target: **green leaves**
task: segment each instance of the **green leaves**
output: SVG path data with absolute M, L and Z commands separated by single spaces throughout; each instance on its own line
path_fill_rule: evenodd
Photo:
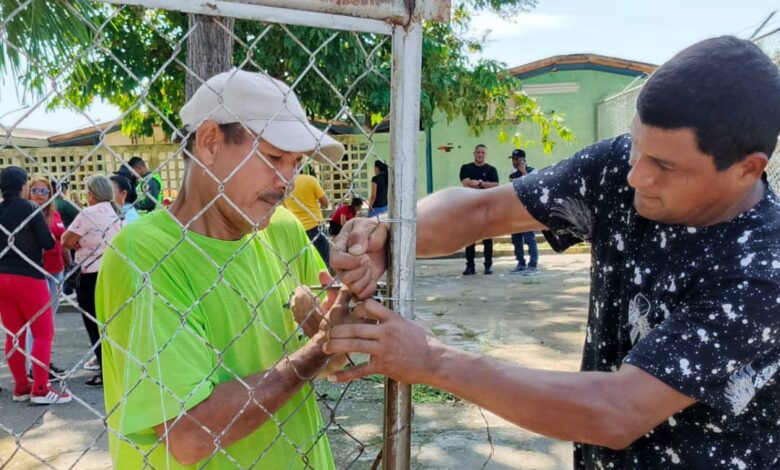
M 17 0 L 0 0 L 2 17 L 14 16 L 7 24 L 8 40 L 29 52 L 34 62 L 25 62 L 14 49 L 2 49 L 0 68 L 12 70 L 32 93 L 40 94 L 54 77 L 62 94 L 51 101 L 51 107 L 74 105 L 86 109 L 98 96 L 122 110 L 122 131 L 131 136 L 150 135 L 156 125 L 170 135 L 180 124 L 177 111 L 183 106 L 186 73 L 188 21 L 186 15 L 176 12 L 77 1 L 34 0 L 25 8 L 15 12 Z M 271 75 L 293 85 L 311 119 L 326 122 L 336 120 L 371 128 L 381 123 L 390 111 L 391 44 L 387 37 L 294 26 L 286 26 L 239 20 L 235 21 L 233 64 L 248 70 L 265 70 Z M 490 60 L 474 60 L 473 53 L 482 49 L 485 39 L 469 37 L 471 13 L 485 9 L 507 15 L 535 7 L 535 0 L 464 0 L 454 3 L 451 24 L 426 23 L 424 27 L 421 102 L 421 126 L 432 127 L 434 113 L 441 110 L 449 121 L 462 116 L 476 135 L 488 127 L 499 127 L 501 139 L 509 139 L 505 127 L 530 120 L 541 130 L 541 143 L 546 151 L 553 149 L 555 135 L 566 141 L 573 137 L 558 115 L 545 116 L 532 98 L 518 92 L 521 83 L 508 73 L 505 64 Z M 523 139 L 516 133 L 512 140 Z

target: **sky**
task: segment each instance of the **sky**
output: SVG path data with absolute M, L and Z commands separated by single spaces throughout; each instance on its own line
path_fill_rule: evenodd
M 512 67 L 555 55 L 579 53 L 594 53 L 656 64 L 661 64 L 683 48 L 705 38 L 726 34 L 747 38 L 771 12 L 780 9 L 780 0 L 559 0 L 538 0 L 538 7 L 507 22 L 493 14 L 478 15 L 471 26 L 476 35 L 490 28 L 489 44 L 484 53 L 484 57 L 499 60 Z M 780 27 L 780 10 L 769 26 Z
M 631 60 L 660 64 L 688 45 L 705 38 L 725 34 L 748 37 L 768 14 L 780 8 L 780 0 L 675 0 L 539 0 L 536 8 L 511 19 L 503 19 L 494 14 L 479 14 L 472 23 L 472 34 L 481 36 L 489 28 L 488 44 L 481 56 L 502 61 L 511 67 L 555 55 L 581 53 L 594 53 Z M 83 114 L 64 110 L 49 112 L 35 102 L 21 100 L 12 80 L 6 75 L 0 88 L 0 124 L 6 128 L 16 124 L 20 127 L 60 132 L 69 132 L 92 124 Z M 103 103 L 97 103 L 85 112 L 95 123 L 111 121 L 119 115 L 119 110 Z M 780 11 L 765 30 L 780 28 Z M 30 107 L 17 112 L 23 106 Z

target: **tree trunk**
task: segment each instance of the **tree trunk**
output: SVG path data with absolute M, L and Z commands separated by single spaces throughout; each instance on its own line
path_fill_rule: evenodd
M 230 18 L 190 14 L 189 19 L 190 28 L 197 26 L 188 39 L 188 51 L 187 64 L 191 71 L 187 73 L 186 84 L 186 100 L 190 99 L 200 85 L 214 75 L 229 70 L 232 66 L 233 42 L 232 34 L 234 27 L 234 19 Z

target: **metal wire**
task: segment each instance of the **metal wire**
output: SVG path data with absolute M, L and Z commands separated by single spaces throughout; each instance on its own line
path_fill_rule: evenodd
M 151 171 L 168 176 L 165 181 L 168 194 L 173 197 L 181 190 L 186 157 L 192 170 L 203 171 L 218 187 L 220 192 L 187 223 L 178 222 L 181 235 L 166 254 L 149 266 L 141 266 L 118 248 L 102 229 L 105 246 L 116 252 L 139 282 L 132 296 L 105 318 L 105 325 L 96 320 L 103 342 L 145 373 L 125 390 L 125 399 L 145 380 L 155 383 L 161 395 L 175 395 L 163 378 L 175 371 L 162 370 L 158 358 L 172 347 L 180 335 L 195 335 L 217 359 L 210 374 L 229 373 L 251 396 L 222 431 L 211 430 L 199 423 L 214 441 L 214 451 L 198 465 L 202 468 L 220 456 L 239 468 L 244 468 L 220 443 L 248 407 L 260 407 L 278 430 L 277 436 L 262 449 L 248 467 L 263 467 L 263 459 L 278 440 L 290 445 L 298 457 L 290 461 L 290 467 L 312 468 L 309 453 L 329 434 L 340 434 L 355 447 L 338 466 L 352 468 L 375 442 L 363 442 L 341 422 L 340 409 L 354 383 L 339 386 L 335 401 L 320 394 L 321 382 L 296 372 L 311 388 L 301 396 L 301 403 L 283 419 L 265 408 L 253 394 L 266 384 L 267 375 L 256 383 L 250 383 L 222 359 L 224 353 L 253 328 L 258 328 L 278 345 L 283 354 L 266 366 L 268 370 L 281 366 L 300 345 L 301 327 L 285 332 L 267 323 L 262 314 L 271 297 L 292 295 L 292 287 L 309 285 L 313 280 L 300 278 L 296 267 L 314 247 L 311 242 L 301 246 L 299 252 L 289 256 L 267 241 L 260 231 L 261 224 L 251 219 L 236 202 L 227 197 L 225 188 L 249 163 L 259 159 L 283 177 L 260 150 L 256 139 L 252 151 L 224 178 L 218 177 L 186 150 L 186 139 L 192 137 L 191 132 L 180 145 L 164 144 L 142 147 L 145 152 L 154 152 L 154 158 L 148 159 Z M 178 132 L 177 127 L 149 97 L 149 89 L 173 67 L 192 77 L 195 73 L 180 58 L 189 37 L 196 31 L 197 25 L 181 31 L 162 31 L 146 9 L 121 5 L 99 5 L 100 16 L 89 16 L 69 2 L 59 2 L 90 31 L 91 42 L 81 45 L 55 73 L 29 54 L 23 44 L 14 44 L 7 35 L 7 25 L 36 4 L 36 0 L 24 0 L 11 12 L 0 12 L 0 33 L 3 46 L 14 51 L 45 76 L 48 86 L 42 97 L 3 131 L 6 137 L 0 144 L 0 168 L 14 163 L 53 181 L 68 180 L 77 196 L 84 197 L 84 177 L 96 173 L 110 174 L 126 164 L 127 157 L 141 152 L 141 147 L 111 145 L 108 138 L 112 125 L 102 126 L 86 111 L 79 110 L 59 86 L 80 60 L 109 61 L 134 85 L 133 92 L 138 98 L 110 124 L 117 124 L 139 110 L 157 116 L 168 134 Z M 250 52 L 262 48 L 271 31 L 283 33 L 309 59 L 289 85 L 294 92 L 306 78 L 317 77 L 337 100 L 341 109 L 326 121 L 326 133 L 340 120 L 351 124 L 358 134 L 343 138 L 350 150 L 348 161 L 324 163 L 304 160 L 332 179 L 347 183 L 339 188 L 337 202 L 350 194 L 369 200 L 367 172 L 371 158 L 387 158 L 377 154 L 377 126 L 368 129 L 349 104 L 364 80 L 378 77 L 391 88 L 387 67 L 381 65 L 380 52 L 389 46 L 387 36 L 366 43 L 357 32 L 332 31 L 316 48 L 310 48 L 286 24 L 268 24 L 256 37 L 244 38 L 217 22 L 236 44 L 248 51 L 236 69 L 264 70 Z M 32 113 L 41 109 L 54 98 L 78 112 L 97 133 L 97 144 L 64 152 L 60 149 L 34 149 L 22 147 L 13 135 Z M 181 325 L 168 337 L 152 337 L 155 357 L 139 359 L 109 334 L 110 325 L 133 307 L 135 301 L 163 307 L 179 317 Z M 214 283 L 185 308 L 176 307 L 157 287 L 152 279 L 171 262 L 172 253 L 184 248 L 193 250 L 206 263 L 198 269 L 216 272 Z M 226 204 L 254 226 L 254 230 L 226 260 L 216 260 L 188 235 L 193 225 L 218 204 Z M 229 343 L 220 346 L 197 334 L 186 320 L 219 288 L 242 300 L 250 315 L 248 321 Z M 145 76 L 138 76 L 116 53 L 106 29 L 123 14 L 136 18 L 149 36 L 169 46 L 169 55 L 153 63 Z M 108 410 L 71 391 L 74 401 L 67 406 L 79 407 L 104 423 L 100 430 L 76 448 L 68 450 L 77 454 L 67 468 L 78 468 L 87 456 L 93 454 L 106 434 L 133 448 L 151 466 L 151 453 L 167 443 L 168 429 L 154 445 L 142 446 L 106 423 L 124 411 L 121 403 Z M 233 285 L 226 273 L 240 256 L 258 244 L 281 268 L 282 275 L 260 299 L 251 299 L 240 286 Z M 13 464 L 24 454 L 46 468 L 63 468 L 51 451 L 30 436 L 32 431 L 46 429 L 46 417 L 55 412 L 54 407 L 43 407 L 30 423 L 9 422 L 0 414 L 0 429 L 14 438 L 15 450 L 9 455 L 0 455 L 0 469 Z M 317 60 L 318 55 L 336 39 L 350 37 L 357 46 L 349 51 L 365 66 L 346 88 L 340 89 Z M 304 446 L 286 432 L 285 427 L 310 398 L 317 398 L 323 411 L 323 426 L 315 431 Z M 51 276 L 21 251 L 14 241 L 25 225 L 45 210 L 41 206 L 19 226 L 10 230 L 0 226 L 10 243 L 0 254 L 15 253 L 46 276 Z M 164 424 L 167 429 L 184 419 L 194 419 L 184 405 L 207 383 L 202 382 L 185 396 L 176 397 L 179 405 L 176 416 Z M 75 378 L 81 364 L 94 354 L 96 346 L 85 346 L 76 363 L 64 373 L 64 383 Z M 21 334 L 0 325 L 0 331 L 11 336 L 14 346 L 10 354 L 25 353 L 20 342 Z M 392 296 L 379 296 L 382 301 L 412 302 Z M 389 219 L 388 224 L 415 222 L 411 220 Z M 37 312 L 31 322 L 45 314 L 48 305 Z M 77 312 L 87 314 L 79 305 L 73 304 Z M 208 77 L 194 76 L 200 84 Z
M 597 136 L 599 140 L 606 139 L 630 132 L 632 121 L 636 112 L 636 102 L 644 84 L 632 84 L 619 93 L 605 99 L 597 105 Z M 776 29 L 751 40 L 757 45 L 780 67 L 780 29 Z M 776 193 L 780 190 L 780 145 L 778 145 L 766 169 L 767 177 L 770 185 Z

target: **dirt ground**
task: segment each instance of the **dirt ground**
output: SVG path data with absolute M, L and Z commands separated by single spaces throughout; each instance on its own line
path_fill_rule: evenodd
M 416 313 L 444 342 L 524 366 L 571 371 L 577 370 L 584 336 L 588 289 L 589 255 L 541 255 L 539 276 L 531 277 L 508 275 L 514 260 L 508 257 L 496 259 L 493 275 L 460 276 L 464 260 L 438 260 L 418 261 L 416 273 Z M 11 402 L 9 370 L 3 362 L 0 369 L 0 469 L 66 468 L 93 469 L 110 468 L 105 428 L 100 417 L 103 413 L 102 390 L 89 389 L 82 384 L 90 375 L 78 365 L 87 359 L 87 339 L 80 317 L 76 313 L 62 312 L 56 318 L 55 363 L 74 369 L 74 374 L 67 384 L 77 399 L 71 404 L 53 407 L 34 407 Z M 486 461 L 489 469 L 565 470 L 571 468 L 571 444 L 548 439 L 519 429 L 499 418 L 468 403 L 443 398 L 428 389 L 415 403 L 412 433 L 412 469 L 480 469 Z M 383 383 L 366 379 L 345 386 L 319 381 L 316 388 L 322 396 L 321 405 L 326 420 L 331 414 L 329 409 L 336 408 L 328 434 L 339 468 L 369 469 L 381 445 Z

